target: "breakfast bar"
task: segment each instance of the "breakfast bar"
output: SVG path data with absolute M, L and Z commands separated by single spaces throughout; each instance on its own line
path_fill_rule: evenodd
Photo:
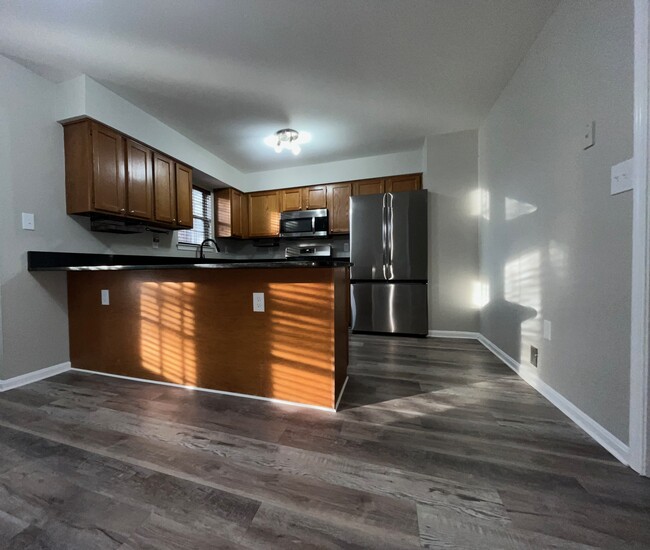
M 324 261 L 277 261 L 203 260 L 199 259 L 29 252 L 29 270 L 67 271 L 70 356 L 73 368 L 108 374 L 302 404 L 334 410 L 346 382 L 348 355 L 348 262 L 329 259 Z

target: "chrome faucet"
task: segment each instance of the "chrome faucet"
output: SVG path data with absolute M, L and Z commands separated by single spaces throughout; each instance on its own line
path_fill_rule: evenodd
M 203 249 L 205 244 L 211 242 L 215 245 L 216 252 L 220 252 L 219 246 L 218 245 L 215 239 L 209 238 L 205 238 L 202 242 L 199 249 L 199 257 L 204 260 L 205 256 Z

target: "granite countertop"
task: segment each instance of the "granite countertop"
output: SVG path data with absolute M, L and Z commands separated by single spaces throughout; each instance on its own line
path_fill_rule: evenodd
M 349 267 L 351 264 L 348 258 L 275 259 L 256 260 L 252 259 L 231 259 L 208 258 L 204 259 L 183 257 L 101 254 L 55 252 L 28 251 L 28 271 L 99 271 L 130 270 L 173 269 L 208 269 L 231 268 L 282 268 L 299 267 L 322 268 Z

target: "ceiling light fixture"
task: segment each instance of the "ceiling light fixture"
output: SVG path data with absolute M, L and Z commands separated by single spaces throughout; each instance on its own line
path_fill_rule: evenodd
M 280 153 L 284 150 L 290 150 L 294 155 L 298 155 L 301 151 L 301 145 L 310 141 L 311 137 L 310 133 L 304 132 L 300 133 L 294 129 L 286 128 L 278 131 L 274 134 L 269 136 L 264 139 L 264 143 L 274 149 L 276 153 Z

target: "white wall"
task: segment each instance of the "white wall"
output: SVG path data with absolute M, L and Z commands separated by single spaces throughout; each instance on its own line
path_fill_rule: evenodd
M 477 197 L 478 185 L 478 135 L 476 130 L 427 137 L 425 145 L 426 159 L 425 164 L 424 187 L 429 190 L 429 326 L 431 330 L 463 331 L 476 332 L 479 326 L 479 304 L 476 295 L 479 276 L 478 223 Z
M 540 348 L 538 374 L 541 379 L 625 443 L 628 439 L 631 245 L 631 193 L 610 197 L 610 167 L 632 156 L 633 97 L 633 13 L 631 0 L 603 0 L 581 1 L 567 0 L 560 4 L 491 111 L 479 133 L 479 172 L 484 208 L 480 226 L 482 280 L 489 289 L 490 301 L 481 312 L 481 332 L 509 355 L 527 366 L 530 344 Z M 583 151 L 582 138 L 584 124 L 596 120 L 596 146 Z M 552 341 L 542 339 L 542 320 L 552 321 Z
M 114 235 L 89 232 L 86 220 L 67 216 L 65 210 L 65 183 L 62 127 L 56 122 L 60 101 L 58 86 L 38 76 L 12 61 L 0 56 L 0 168 L 3 176 L 0 182 L 0 230 L 2 237 L 0 248 L 0 328 L 2 335 L 0 380 L 69 360 L 68 345 L 66 277 L 64 273 L 27 273 L 26 250 L 85 252 L 102 252 L 156 254 L 182 254 L 176 251 L 174 235 L 161 236 L 160 249 L 151 248 L 151 235 Z M 35 213 L 35 231 L 21 230 L 21 212 Z

